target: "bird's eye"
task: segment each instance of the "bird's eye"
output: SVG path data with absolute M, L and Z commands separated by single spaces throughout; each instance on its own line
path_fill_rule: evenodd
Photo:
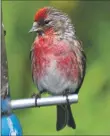
M 49 20 L 45 20 L 44 23 L 47 24 L 51 21 Z

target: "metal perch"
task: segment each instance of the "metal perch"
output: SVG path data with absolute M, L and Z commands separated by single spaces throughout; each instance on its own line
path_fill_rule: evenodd
M 37 104 L 37 106 L 37 107 L 42 106 L 48 106 L 52 105 L 63 104 L 67 102 L 67 100 L 66 96 L 53 96 L 51 97 L 39 98 L 37 99 L 37 103 L 36 102 L 36 98 L 31 98 L 23 99 L 15 100 L 11 100 L 10 105 L 12 109 L 20 109 L 32 107 L 36 107 Z M 70 104 L 78 102 L 78 95 L 76 94 L 72 94 L 74 95 L 68 95 L 68 99 L 70 103 Z

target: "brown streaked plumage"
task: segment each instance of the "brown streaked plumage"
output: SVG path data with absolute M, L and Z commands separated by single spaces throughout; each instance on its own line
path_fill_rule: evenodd
M 67 14 L 64 13 L 52 7 L 47 7 L 40 9 L 35 15 L 34 19 L 33 28 L 29 31 L 31 32 L 36 31 L 38 34 L 33 44 L 31 57 L 32 63 L 32 68 L 33 80 L 34 82 L 37 86 L 40 92 L 46 91 L 51 94 L 54 95 L 66 95 L 71 94 L 78 93 L 83 81 L 85 75 L 86 63 L 86 58 L 81 44 L 77 38 L 75 33 L 75 29 L 71 22 L 71 21 Z M 62 129 L 67 125 L 75 129 L 76 125 L 74 119 L 72 115 L 71 108 L 69 102 L 66 103 L 68 104 L 62 105 L 57 105 L 57 122 L 56 126 L 57 130 L 61 130 Z

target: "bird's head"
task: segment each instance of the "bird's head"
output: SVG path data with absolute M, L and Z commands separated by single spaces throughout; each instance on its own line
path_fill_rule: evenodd
M 70 29 L 68 28 L 73 29 L 72 24 L 71 26 L 71 22 L 68 16 L 64 13 L 60 11 L 59 10 L 52 7 L 46 7 L 39 9 L 36 13 L 34 17 L 34 22 L 32 27 L 30 31 L 28 32 L 36 32 L 40 34 L 43 33 L 47 32 L 48 30 L 52 30 L 54 32 L 59 33 L 60 36 L 61 33 L 65 33 L 64 32 L 69 30 Z

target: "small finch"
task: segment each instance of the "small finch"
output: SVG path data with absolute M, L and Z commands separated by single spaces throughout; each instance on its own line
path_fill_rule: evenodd
M 71 22 L 70 18 L 66 14 L 59 10 L 52 7 L 45 7 L 40 9 L 36 12 L 36 13 L 34 17 L 34 22 L 32 27 L 30 31 L 28 32 L 37 32 L 37 35 L 34 42 L 31 50 L 32 74 L 33 80 L 37 87 L 40 95 L 44 92 L 48 92 L 49 94 L 58 96 L 59 95 L 64 95 L 68 97 L 69 94 L 76 94 L 78 93 L 83 81 L 85 75 L 86 63 L 86 57 L 84 53 L 83 48 L 76 36 L 74 27 Z M 70 105 L 68 99 L 67 100 L 67 104 L 57 105 L 57 120 L 56 127 L 57 131 L 62 129 L 67 125 L 75 130 L 76 126 L 75 121 L 72 115 L 72 113 Z

